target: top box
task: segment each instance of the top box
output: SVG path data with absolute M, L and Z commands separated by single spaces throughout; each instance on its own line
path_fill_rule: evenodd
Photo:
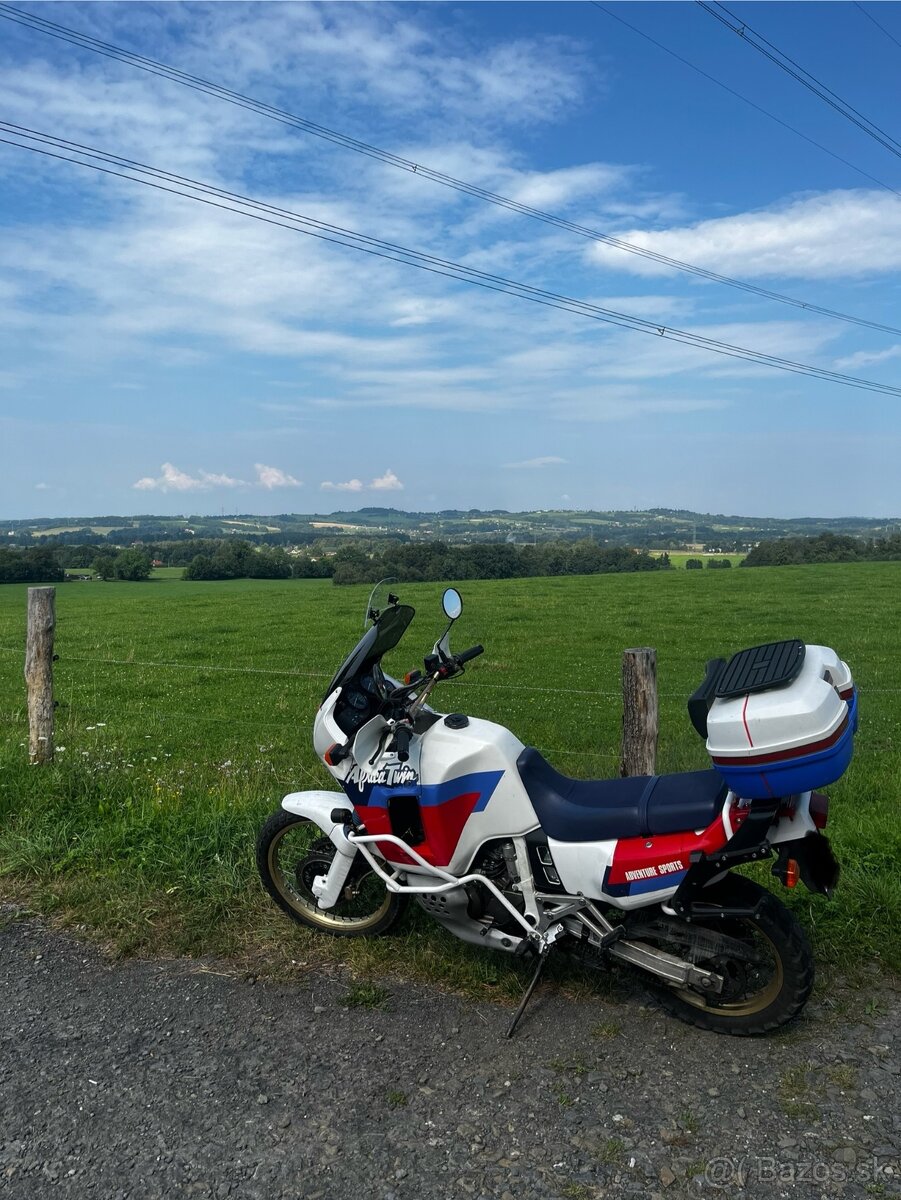
M 801 793 L 832 783 L 846 771 L 853 752 L 853 737 L 857 723 L 857 698 L 850 669 L 831 648 L 792 641 L 751 648 L 734 656 L 717 681 L 717 692 L 707 717 L 707 751 L 734 794 L 749 799 L 773 798 Z

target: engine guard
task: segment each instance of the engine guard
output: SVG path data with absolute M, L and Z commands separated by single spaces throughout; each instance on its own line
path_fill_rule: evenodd
M 828 839 L 820 832 L 812 832 L 803 837 L 778 844 L 779 856 L 771 869 L 773 875 L 787 886 L 788 867 L 789 859 L 797 862 L 800 879 L 811 892 L 831 897 L 839 878 L 840 867 L 832 852 Z

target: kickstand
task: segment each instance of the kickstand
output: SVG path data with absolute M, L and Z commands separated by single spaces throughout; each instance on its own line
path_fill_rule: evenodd
M 545 965 L 550 947 L 547 947 L 540 952 L 538 962 L 533 976 L 505 1034 L 508 1039 L 512 1037 L 523 1014 L 532 996 Z

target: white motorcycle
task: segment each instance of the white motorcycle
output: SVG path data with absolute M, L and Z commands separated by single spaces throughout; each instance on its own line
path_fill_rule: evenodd
M 740 1035 L 764 1034 L 797 1016 L 810 994 L 815 973 L 810 946 L 796 918 L 771 892 L 731 868 L 772 857 L 772 875 L 790 888 L 800 879 L 812 892 L 831 895 L 839 869 L 824 835 L 829 800 L 814 790 L 840 777 L 850 762 L 857 723 L 857 694 L 847 666 L 830 649 L 791 640 L 753 648 L 708 664 L 706 679 L 688 702 L 691 721 L 705 739 L 714 769 L 679 774 L 584 781 L 566 777 L 501 725 L 459 713 L 441 714 L 426 703 L 438 683 L 458 676 L 483 647 L 452 653 L 449 632 L 463 610 L 459 592 L 448 588 L 442 601 L 448 624 L 423 666 L 401 683 L 382 672 L 381 658 L 398 644 L 415 613 L 390 593 L 385 608 L 367 607 L 371 625 L 330 682 L 314 722 L 314 747 L 342 790 L 290 793 L 260 832 L 256 858 L 264 887 L 288 916 L 318 931 L 345 936 L 384 933 L 396 922 L 409 895 L 456 936 L 474 944 L 534 958 L 535 972 L 507 1034 L 512 1035 L 552 948 L 565 949 L 598 966 L 613 958 L 648 973 L 669 1011 L 703 1028 Z

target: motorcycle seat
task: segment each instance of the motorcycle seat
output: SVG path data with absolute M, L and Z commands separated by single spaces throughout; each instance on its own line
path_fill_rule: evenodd
M 721 775 L 713 769 L 678 774 L 583 781 L 569 778 L 556 771 L 535 748 L 525 748 L 516 760 L 519 774 L 544 832 L 556 841 L 584 842 L 667 834 L 705 829 L 713 822 L 722 809 L 728 789 Z

